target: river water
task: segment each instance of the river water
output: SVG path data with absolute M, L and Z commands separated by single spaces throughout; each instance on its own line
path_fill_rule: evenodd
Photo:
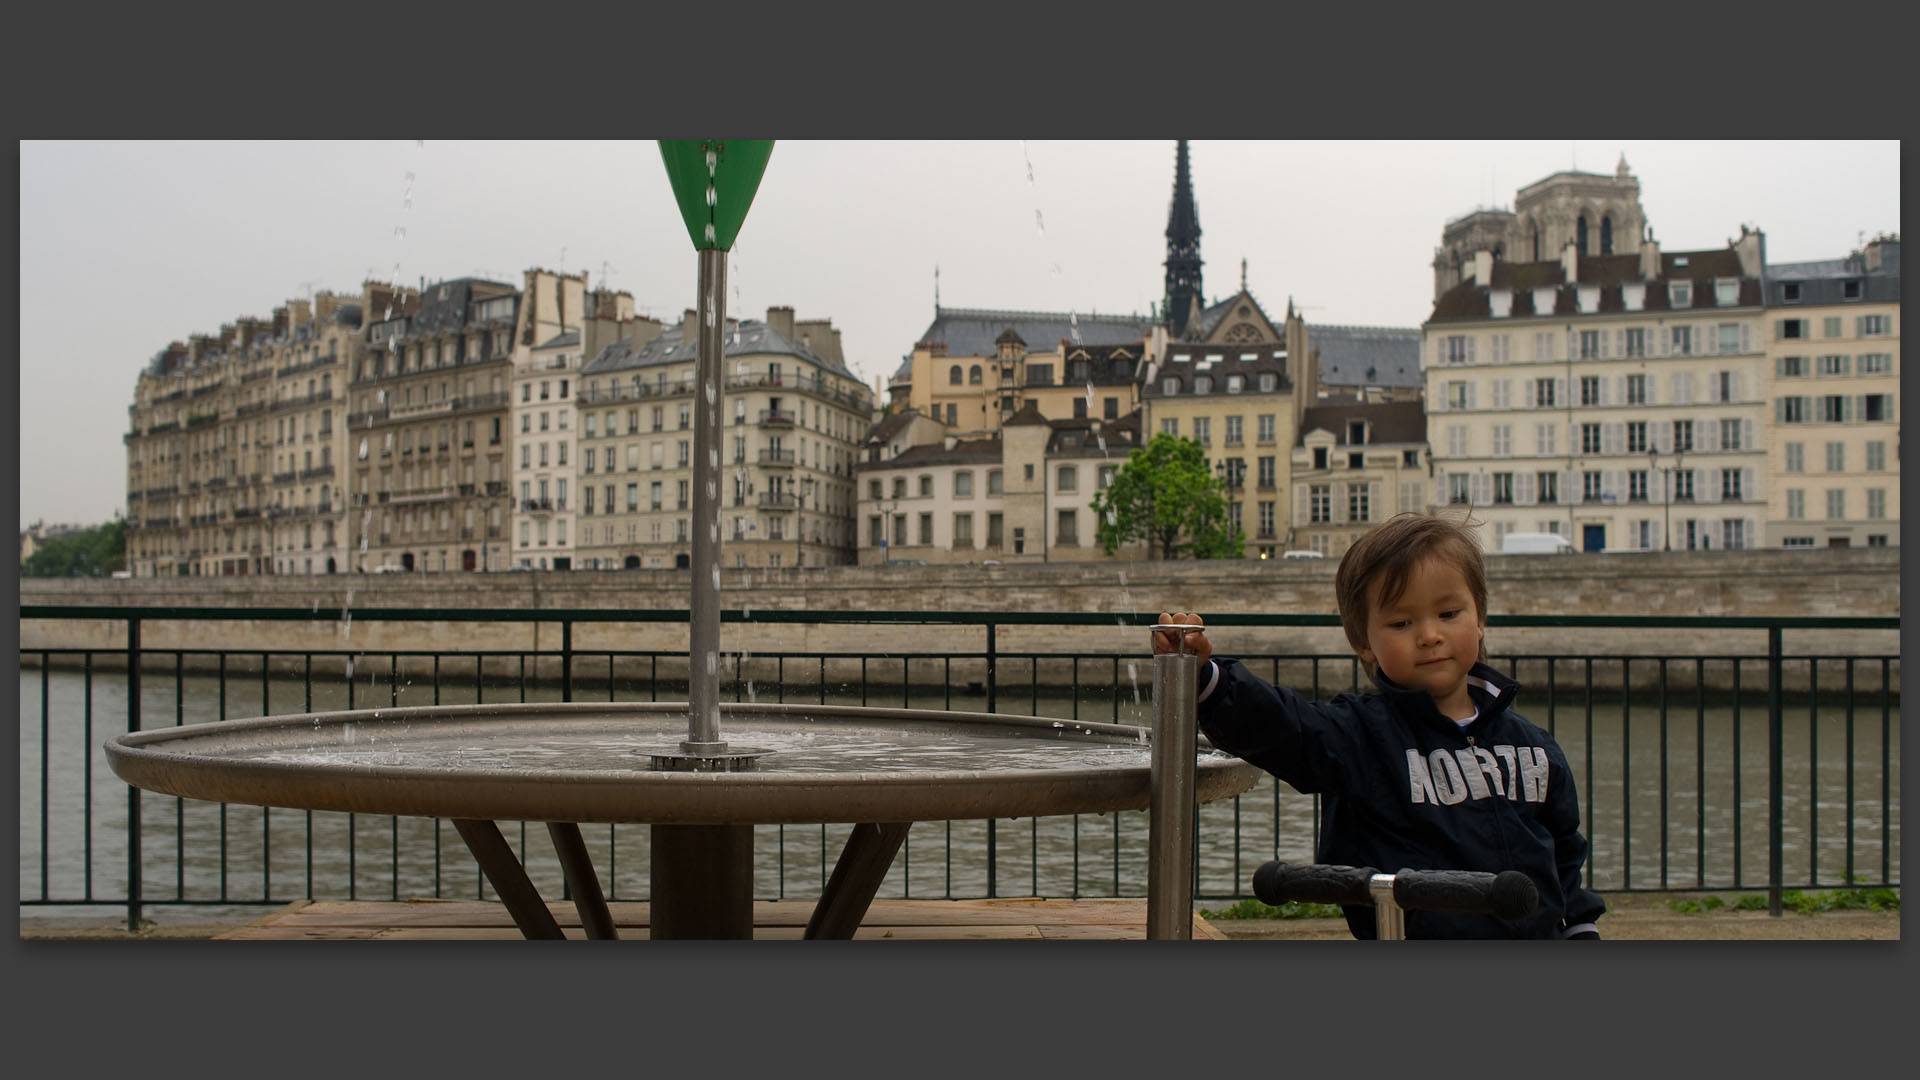
M 1524 713 L 1555 734 L 1573 767 L 1592 844 L 1591 881 L 1596 889 L 1763 889 L 1768 873 L 1768 719 L 1762 699 L 1695 701 L 1690 691 L 1671 700 L 1663 718 L 1657 697 L 1561 697 Z M 149 905 L 190 900 L 206 918 L 257 915 L 259 901 L 494 897 L 448 821 L 213 804 L 143 793 L 139 796 L 143 894 Z M 22 667 L 20 685 L 20 892 L 22 919 L 75 914 L 72 902 L 121 900 L 126 896 L 128 787 L 108 767 L 100 744 L 128 728 L 124 674 Z M 1884 705 L 1876 688 L 1858 688 L 1851 712 L 1844 700 L 1801 701 L 1783 717 L 1783 875 L 1790 886 L 1821 884 L 1899 879 L 1899 724 L 1897 699 Z M 1144 811 L 1019 820 L 916 823 L 879 896 L 919 898 L 988 896 L 988 834 L 995 852 L 993 896 L 1140 896 L 1146 891 L 1148 820 Z M 385 707 L 560 700 L 557 686 L 360 678 L 350 691 L 340 678 L 218 677 L 145 673 L 141 692 L 144 729 L 286 712 Z M 1316 802 L 1265 776 L 1251 792 L 1200 808 L 1196 897 L 1248 896 L 1251 873 L 1264 860 L 1311 861 Z M 850 826 L 756 826 L 755 893 L 762 899 L 816 897 Z M 1117 687 L 1001 692 L 999 711 L 1069 720 L 1147 724 L 1146 684 Z M 987 700 L 940 686 L 871 690 L 743 684 L 724 687 L 729 699 L 985 711 Z M 581 830 L 611 899 L 645 899 L 648 889 L 649 829 L 643 825 L 586 825 Z M 544 895 L 560 898 L 563 874 L 540 824 L 501 823 Z M 578 700 L 684 700 L 684 687 L 644 685 L 576 694 Z

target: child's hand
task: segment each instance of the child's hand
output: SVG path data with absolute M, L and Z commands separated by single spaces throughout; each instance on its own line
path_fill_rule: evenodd
M 1186 650 L 1197 657 L 1197 665 L 1204 667 L 1211 655 L 1211 646 L 1203 630 L 1196 629 L 1184 632 Z M 1152 634 L 1152 645 L 1154 654 L 1177 652 L 1180 648 L 1179 631 L 1158 631 Z M 1197 613 L 1162 613 L 1157 621 L 1162 624 L 1183 624 L 1202 625 L 1203 621 Z

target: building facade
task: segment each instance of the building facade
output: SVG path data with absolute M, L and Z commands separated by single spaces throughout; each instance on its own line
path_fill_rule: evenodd
M 1664 253 L 1649 239 L 1634 254 L 1584 255 L 1569 241 L 1553 262 L 1512 262 L 1478 250 L 1463 280 L 1440 296 L 1422 333 L 1428 439 L 1434 458 L 1433 504 L 1470 509 L 1491 551 L 1512 531 L 1554 532 L 1586 551 L 1745 548 L 1764 544 L 1767 481 L 1767 374 L 1761 284 L 1765 240 L 1759 232 L 1745 229 L 1726 249 Z
M 1898 237 L 1880 237 L 1847 258 L 1767 266 L 1765 397 L 1771 404 L 1771 438 L 1767 440 L 1768 474 L 1775 480 L 1766 496 L 1769 544 L 1790 547 L 1894 546 L 1899 544 L 1899 491 L 1900 273 Z
M 1325 399 L 1303 411 L 1299 437 L 1290 453 L 1292 524 L 1288 545 L 1337 559 L 1364 532 L 1398 513 L 1430 510 L 1426 417 L 1419 400 L 1382 402 Z

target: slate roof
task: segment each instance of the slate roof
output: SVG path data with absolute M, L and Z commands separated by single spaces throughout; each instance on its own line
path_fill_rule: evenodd
M 987 438 L 957 441 L 952 449 L 947 449 L 943 442 L 908 447 L 895 457 L 879 462 L 856 462 L 856 471 L 861 472 L 918 466 L 989 463 L 1000 463 L 1003 457 L 1002 438 L 996 435 Z
M 1010 329 L 1033 349 L 1050 352 L 1062 339 L 1084 345 L 1138 344 L 1147 338 L 1154 323 L 1150 317 L 1134 315 L 1128 316 L 1049 312 L 1033 312 L 937 308 L 935 318 L 918 340 L 923 343 L 945 343 L 948 357 L 989 356 L 996 354 L 995 342 Z M 910 362 L 902 366 L 905 374 L 910 367 Z
M 1309 325 L 1309 347 L 1319 354 L 1320 385 L 1327 387 L 1350 386 L 1373 386 L 1394 388 L 1417 387 L 1425 385 L 1420 366 L 1421 331 L 1417 328 L 1403 328 Z
M 1179 379 L 1179 395 L 1192 394 L 1194 376 L 1205 373 L 1213 378 L 1212 394 L 1225 393 L 1226 376 L 1236 374 L 1245 375 L 1246 392 L 1256 392 L 1258 373 L 1271 372 L 1278 374 L 1277 392 L 1291 392 L 1292 385 L 1283 348 L 1273 344 L 1244 345 L 1238 344 L 1206 344 L 1183 342 L 1169 344 L 1166 358 L 1159 362 L 1142 390 L 1144 397 L 1159 398 L 1170 396 L 1162 391 L 1162 382 L 1170 377 Z M 1183 361 L 1174 359 L 1182 356 L 1191 358 Z M 1207 357 L 1219 357 L 1209 364 Z M 1253 359 L 1242 359 L 1249 354 Z
M 561 333 L 535 347 L 542 349 L 576 345 L 580 343 L 580 336 L 578 330 L 570 330 Z
M 1345 445 L 1348 421 L 1356 418 L 1371 421 L 1370 444 L 1425 444 L 1427 440 L 1425 409 L 1420 401 L 1360 403 L 1356 400 L 1333 399 L 1304 409 L 1294 445 L 1304 445 L 1304 435 L 1317 429 L 1323 429 L 1335 434 L 1338 445 Z
M 492 285 L 508 293 L 517 292 L 510 284 L 473 278 L 462 278 L 429 285 L 422 294 L 418 310 L 408 317 L 407 328 L 409 335 L 426 334 L 465 326 L 475 284 Z
M 696 358 L 698 341 L 683 339 L 684 323 L 669 328 L 636 350 L 631 339 L 612 342 L 583 367 L 583 374 L 595 374 L 670 363 L 689 362 Z M 792 355 L 809 361 L 837 374 L 852 375 L 844 366 L 829 362 L 805 346 L 789 340 L 764 322 L 753 320 L 729 320 L 724 356 Z
M 1569 286 L 1562 264 L 1556 260 L 1522 263 L 1494 261 L 1490 288 L 1514 290 L 1509 317 L 1578 313 L 1577 287 L 1600 285 L 1598 313 L 1626 311 L 1621 285 L 1645 282 L 1644 310 L 1671 310 L 1668 284 L 1673 281 L 1692 281 L 1691 309 L 1712 309 L 1718 306 L 1711 286 L 1716 279 L 1739 278 L 1737 306 L 1758 306 L 1761 302 L 1760 280 L 1742 275 L 1738 253 L 1730 249 L 1705 250 L 1661 253 L 1661 277 L 1647 282 L 1641 276 L 1639 254 L 1588 256 L 1577 260 L 1578 282 Z M 1430 320 L 1492 318 L 1488 285 L 1467 280 L 1447 291 L 1435 303 Z M 1537 310 L 1532 291 L 1538 288 L 1553 288 L 1554 305 L 1550 313 Z

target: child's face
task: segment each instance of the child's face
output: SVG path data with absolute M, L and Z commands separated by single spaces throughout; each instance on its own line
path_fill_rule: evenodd
M 1405 688 L 1424 690 L 1433 697 L 1443 713 L 1458 720 L 1472 715 L 1474 707 L 1467 693 L 1467 673 L 1477 661 L 1484 630 L 1484 613 L 1477 610 L 1466 580 L 1458 567 L 1435 557 L 1416 564 L 1401 595 L 1389 603 L 1381 603 L 1379 583 L 1369 588 L 1368 647 L 1359 651 L 1363 661 L 1376 664 L 1391 681 Z

